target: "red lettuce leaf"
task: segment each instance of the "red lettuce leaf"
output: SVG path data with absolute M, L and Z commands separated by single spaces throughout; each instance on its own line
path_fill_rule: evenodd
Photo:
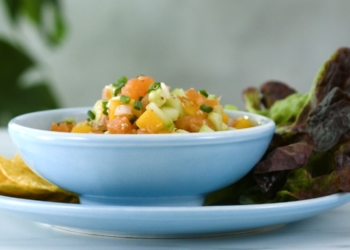
M 281 100 L 297 92 L 296 91 L 296 90 L 284 83 L 279 81 L 270 81 L 263 83 L 261 87 L 260 86 L 260 91 L 262 95 L 261 99 L 261 103 L 263 104 L 265 108 L 269 109 L 276 101 Z
M 287 176 L 290 170 L 298 169 L 306 165 L 308 161 L 310 155 L 313 149 L 313 145 L 312 141 L 308 135 L 301 136 L 296 136 L 303 139 L 301 141 L 297 141 L 288 145 L 277 147 L 255 166 L 253 173 L 253 175 L 257 185 L 266 196 L 268 198 L 273 198 L 277 193 L 285 184 L 287 180 Z
M 280 202 L 314 198 L 340 192 L 350 192 L 350 48 L 339 48 L 319 70 L 309 93 L 305 95 L 294 93 L 292 88 L 280 82 L 273 82 L 265 83 L 260 89 L 254 88 L 248 88 L 243 93 L 248 111 L 265 115 L 276 120 L 277 130 L 265 155 L 252 171 L 236 184 L 211 194 L 206 204 L 212 204 L 224 200 L 228 203 L 235 204 L 251 204 L 273 202 Z
M 334 87 L 325 97 L 319 104 L 310 114 L 307 123 L 307 128 L 314 141 L 315 145 L 315 150 L 323 152 L 330 149 L 337 144 L 342 135 L 347 132 L 350 128 L 350 96 L 346 93 L 338 88 L 339 87 Z

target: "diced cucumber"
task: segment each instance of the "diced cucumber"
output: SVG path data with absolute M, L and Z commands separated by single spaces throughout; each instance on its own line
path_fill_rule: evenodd
M 185 96 L 185 91 L 181 88 L 175 88 L 171 93 L 171 94 L 179 96 Z
M 103 115 L 103 103 L 102 105 L 103 100 L 98 100 L 95 104 L 93 108 L 93 110 L 92 110 L 95 115 L 95 117 L 94 121 L 100 121 Z
M 165 128 L 168 130 L 172 132 L 174 130 L 175 126 L 172 120 L 166 116 L 164 112 L 153 102 L 150 102 L 146 107 L 147 110 L 151 110 L 161 119 L 163 123 Z
M 177 96 L 172 94 L 168 100 L 167 98 L 165 105 L 171 107 L 172 107 L 178 110 L 179 112 L 179 116 L 184 116 L 185 114 L 184 110 L 183 109 L 182 104 L 180 100 Z
M 168 88 L 163 82 L 161 83 L 160 84 L 160 88 L 157 89 L 150 92 L 149 95 L 149 101 L 154 103 L 159 107 L 161 107 L 166 101 L 166 100 L 170 98 L 170 93 Z
M 207 98 L 209 100 L 215 100 L 217 98 L 216 95 L 210 94 L 209 94 Z
M 166 101 L 166 100 L 165 96 L 164 96 L 161 88 L 159 88 L 155 90 L 150 92 L 149 95 L 149 100 L 152 104 L 153 103 L 157 105 L 157 107 L 161 107 Z
M 168 87 L 165 83 L 161 82 L 160 88 L 162 89 L 164 96 L 166 99 L 169 99 L 171 95 Z
M 229 129 L 228 125 L 223 122 L 222 123 L 222 131 L 229 130 Z
M 178 119 L 179 115 L 179 111 L 176 109 L 172 107 L 166 106 L 164 106 L 160 108 L 167 117 L 173 121 L 176 121 Z
M 199 131 L 200 132 L 215 132 L 215 131 L 205 124 L 203 124 Z
M 215 131 L 222 131 L 222 126 L 223 122 L 222 121 L 222 117 L 221 113 L 213 112 L 212 112 L 208 114 L 208 119 L 211 121 L 215 128 Z

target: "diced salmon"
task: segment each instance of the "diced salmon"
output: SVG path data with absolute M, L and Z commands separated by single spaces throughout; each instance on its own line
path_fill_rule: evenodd
M 146 95 L 148 90 L 149 86 L 153 84 L 154 82 L 153 78 L 152 78 L 148 76 L 140 76 L 136 78 L 129 79 L 125 85 L 121 90 L 121 94 L 125 95 L 135 100 L 139 100 L 141 96 L 142 97 Z
M 71 132 L 73 127 L 74 127 L 75 123 L 69 122 L 60 122 L 58 123 L 54 122 L 53 124 L 52 122 L 51 129 L 49 130 L 59 132 Z
M 109 122 L 107 125 L 108 132 L 111 134 L 127 134 L 132 133 L 133 127 L 133 126 L 130 122 L 126 117 L 116 117 L 116 118 Z
M 189 115 L 185 115 L 187 116 L 180 117 L 175 123 L 176 128 L 185 130 L 189 132 L 199 132 L 200 129 L 203 125 L 204 124 L 213 129 L 214 131 L 215 127 L 213 125 L 205 116 L 201 115 L 195 115 L 191 116 Z

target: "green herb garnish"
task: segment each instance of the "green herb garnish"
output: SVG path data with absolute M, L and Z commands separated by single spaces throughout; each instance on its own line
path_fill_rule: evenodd
M 207 91 L 205 90 L 200 90 L 199 93 L 203 95 L 203 96 L 207 98 L 209 95 Z
M 148 94 L 149 93 L 152 91 L 154 91 L 160 88 L 161 87 L 161 83 L 159 82 L 155 82 L 157 83 L 153 83 L 152 86 L 151 84 L 148 90 Z
M 138 100 L 134 102 L 134 109 L 137 110 L 141 110 L 142 108 L 142 102 Z
M 120 101 L 124 104 L 128 104 L 131 100 L 131 98 L 125 95 L 121 95 L 120 97 Z
M 94 120 L 96 116 L 94 112 L 90 110 L 87 112 L 87 114 L 91 120 Z
M 121 82 L 119 83 L 113 84 L 113 85 L 115 88 L 114 92 L 114 96 L 117 96 L 121 90 L 125 85 L 127 83 Z
M 108 115 L 108 106 L 107 108 L 108 101 L 103 101 L 102 104 L 103 109 L 103 113 L 104 115 Z
M 213 111 L 213 108 L 211 106 L 204 104 L 203 103 L 200 107 L 201 110 L 207 113 L 209 113 Z
M 128 80 L 128 78 L 124 76 L 120 77 L 122 78 L 119 78 L 117 82 L 120 84 L 121 83 L 122 83 L 126 84 Z
M 138 118 L 135 114 L 130 120 L 130 123 L 133 124 Z

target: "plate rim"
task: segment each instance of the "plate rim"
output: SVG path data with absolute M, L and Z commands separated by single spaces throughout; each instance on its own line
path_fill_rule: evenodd
M 218 206 L 172 207 L 152 207 L 93 205 L 72 204 L 64 203 L 31 200 L 0 195 L 0 210 L 19 217 L 39 223 L 47 224 L 56 228 L 60 228 L 77 233 L 81 233 L 98 236 L 137 238 L 193 238 L 212 237 L 261 231 L 265 229 L 294 222 L 312 217 L 350 202 L 350 193 L 337 193 L 332 195 L 306 200 L 276 203 L 270 204 Z
M 205 211 L 211 212 L 213 210 L 240 210 L 263 209 L 304 206 L 309 204 L 330 202 L 335 201 L 344 202 L 344 204 L 350 201 L 350 192 L 340 192 L 320 197 L 302 200 L 283 202 L 259 204 L 235 205 L 220 205 L 198 206 L 145 206 L 101 205 L 87 205 L 75 203 L 54 202 L 48 201 L 34 200 L 23 198 L 19 198 L 10 196 L 0 195 L 0 204 L 11 203 L 21 205 L 33 205 L 43 207 L 48 207 L 58 209 L 71 209 L 88 210 L 92 209 L 96 211 L 101 210 L 107 210 L 111 211 L 115 210 L 142 211 L 152 211 L 161 212 L 163 211 L 168 212 L 169 210 L 182 212 L 184 211 L 188 212 Z M 4 208 L 0 206 L 0 211 Z

